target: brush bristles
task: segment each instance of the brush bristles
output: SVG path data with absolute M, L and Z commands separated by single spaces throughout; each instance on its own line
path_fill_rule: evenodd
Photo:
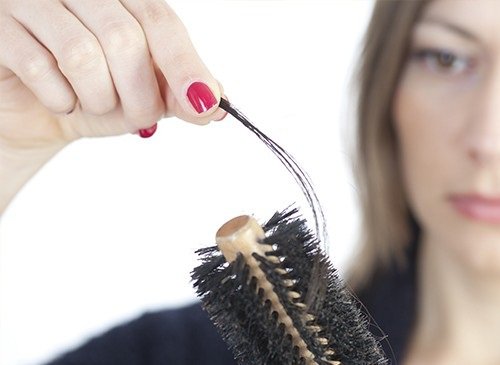
M 228 263 L 216 247 L 199 250 L 203 263 L 193 271 L 194 284 L 206 310 L 240 365 L 280 365 L 289 364 L 312 365 L 379 365 L 387 363 L 377 341 L 367 329 L 367 324 L 351 294 L 345 289 L 332 266 L 319 248 L 319 244 L 295 208 L 274 215 L 263 227 L 267 237 L 260 243 L 272 247 L 265 257 L 257 254 L 252 255 L 264 275 L 256 275 L 254 264 L 249 265 L 249 260 L 241 255 L 232 263 Z M 278 304 L 270 298 L 269 287 L 279 299 Z

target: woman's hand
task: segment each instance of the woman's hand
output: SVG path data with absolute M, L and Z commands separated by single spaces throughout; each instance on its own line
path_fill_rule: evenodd
M 184 26 L 171 8 L 162 0 L 0 0 L 0 213 L 12 196 L 41 165 L 65 145 L 81 137 L 104 136 L 142 131 L 146 135 L 151 134 L 157 121 L 163 117 L 176 116 L 192 123 L 203 124 L 224 117 L 224 112 L 216 107 L 223 91 L 196 53 Z

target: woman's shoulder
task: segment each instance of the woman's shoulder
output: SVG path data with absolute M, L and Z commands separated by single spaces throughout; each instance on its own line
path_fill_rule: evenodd
M 407 251 L 407 260 L 404 266 L 395 265 L 375 273 L 370 281 L 356 291 L 356 294 L 363 306 L 364 311 L 369 320 L 373 325 L 369 327 L 376 336 L 382 338 L 381 344 L 387 357 L 399 364 L 404 357 L 416 316 L 417 293 L 416 286 L 416 268 L 418 244 L 412 244 Z
M 232 355 L 203 310 L 199 304 L 192 304 L 180 308 L 163 310 L 154 312 L 147 312 L 132 321 L 119 325 L 100 335 L 89 340 L 80 347 L 61 356 L 47 365 L 108 365 L 112 364 L 129 365 L 162 365 L 166 364 L 187 365 L 211 364 L 224 365 L 235 365 Z

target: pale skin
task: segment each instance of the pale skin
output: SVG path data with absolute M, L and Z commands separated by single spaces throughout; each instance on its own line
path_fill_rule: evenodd
M 500 197 L 500 0 L 436 0 L 428 6 L 422 19 L 416 26 L 412 44 L 412 54 L 424 49 L 445 50 L 447 55 L 427 54 L 411 58 L 401 80 L 394 103 L 394 119 L 400 145 L 404 177 L 411 206 L 423 229 L 422 250 L 420 262 L 418 315 L 406 364 L 447 365 L 466 364 L 497 365 L 500 361 L 500 225 L 478 221 L 458 215 L 447 199 L 449 194 L 474 191 Z M 39 168 L 68 144 L 80 138 L 133 133 L 139 129 L 149 127 L 165 116 L 174 116 L 200 125 L 223 117 L 223 112 L 215 107 L 200 114 L 193 109 L 184 94 L 191 81 L 200 80 L 209 86 L 217 100 L 222 96 L 222 89 L 197 55 L 181 22 L 163 0 L 0 0 L 0 156 L 0 214 L 7 207 L 12 198 Z
M 195 109 L 186 95 L 187 90 L 194 81 L 207 85 L 217 103 L 223 95 L 222 87 L 209 71 L 193 47 L 183 23 L 164 0 L 0 0 L 0 214 L 5 210 L 11 200 L 26 182 L 50 159 L 68 144 L 83 137 L 95 137 L 134 133 L 151 127 L 162 118 L 174 116 L 199 125 L 222 119 L 225 114 L 217 105 L 201 111 Z
M 429 5 L 414 30 L 410 58 L 396 93 L 393 112 L 401 153 L 401 161 L 407 194 L 413 211 L 423 230 L 419 272 L 418 312 L 416 324 L 405 363 L 409 365 L 430 365 L 473 364 L 491 365 L 500 364 L 500 224 L 462 215 L 450 202 L 450 195 L 473 193 L 496 198 L 500 197 L 500 21 L 500 2 L 495 0 L 437 0 Z

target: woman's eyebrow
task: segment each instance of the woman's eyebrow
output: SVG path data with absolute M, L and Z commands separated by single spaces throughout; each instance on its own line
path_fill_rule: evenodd
M 479 38 L 468 30 L 461 27 L 460 26 L 446 20 L 434 17 L 426 17 L 421 20 L 418 24 L 425 24 L 436 25 L 442 27 L 459 35 L 468 40 L 478 42 L 480 41 Z

